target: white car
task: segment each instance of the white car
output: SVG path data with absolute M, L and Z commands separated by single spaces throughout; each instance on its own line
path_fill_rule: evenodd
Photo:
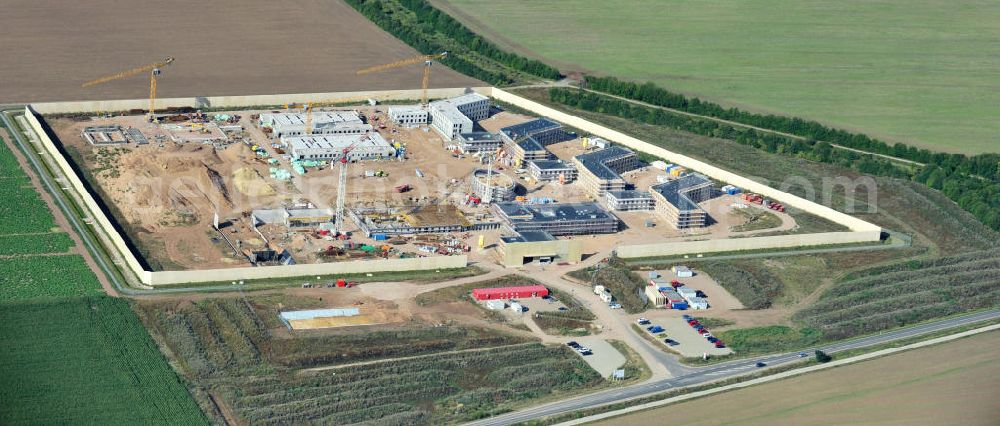
M 610 309 L 620 309 L 623 307 L 619 304 L 617 303 L 613 303 L 609 305 Z

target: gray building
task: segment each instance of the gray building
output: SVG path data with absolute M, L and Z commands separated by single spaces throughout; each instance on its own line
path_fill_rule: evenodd
M 400 125 L 409 126 L 425 124 L 429 123 L 429 113 L 427 109 L 418 105 L 406 105 L 402 106 L 390 106 L 388 109 L 388 116 L 393 122 Z
M 531 177 L 536 181 L 559 181 L 561 178 L 563 182 L 568 183 L 576 180 L 578 172 L 576 168 L 571 164 L 566 163 L 560 160 L 533 160 L 528 162 L 528 170 Z
M 356 111 L 316 111 L 312 113 L 312 135 L 361 134 L 369 132 L 374 128 L 370 125 L 364 122 Z M 306 135 L 306 113 L 266 113 L 260 115 L 259 126 L 271 128 L 273 137 L 279 138 Z
M 607 208 L 612 211 L 648 211 L 654 209 L 654 201 L 653 196 L 649 192 L 634 190 L 623 190 L 619 191 L 607 191 L 605 195 L 605 200 Z
M 574 163 L 579 170 L 579 179 L 589 193 L 597 199 L 603 199 L 607 191 L 620 191 L 625 190 L 627 183 L 621 176 L 621 174 L 641 167 L 641 162 L 633 151 L 620 146 L 612 146 L 605 149 L 595 151 L 574 157 Z
M 662 215 L 674 228 L 679 229 L 697 228 L 706 226 L 708 221 L 708 213 L 697 204 L 711 198 L 714 193 L 714 187 L 712 181 L 700 174 L 691 174 L 668 182 L 651 187 L 650 192 L 654 199 L 656 212 Z
M 487 132 L 469 132 L 467 133 L 461 133 L 456 140 L 461 150 L 466 153 L 483 152 L 496 152 L 502 145 L 499 135 Z
M 498 203 L 493 205 L 494 212 L 509 231 L 514 232 L 521 232 L 544 231 L 556 236 L 563 235 L 597 234 L 602 233 L 613 233 L 618 231 L 619 221 L 615 216 L 595 203 L 577 203 L 534 205 L 526 205 L 519 203 Z
M 395 148 L 378 133 L 373 132 L 368 134 L 356 135 L 323 135 L 288 137 L 281 140 L 290 147 L 290 153 L 293 158 L 301 160 L 324 160 L 339 159 L 343 154 L 344 149 L 353 146 L 352 150 L 348 153 L 348 161 L 356 161 L 394 158 L 396 152 Z

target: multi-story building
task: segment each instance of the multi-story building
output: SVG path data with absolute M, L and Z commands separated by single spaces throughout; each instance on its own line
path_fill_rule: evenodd
M 605 195 L 606 207 L 612 211 L 648 211 L 654 209 L 654 201 L 653 197 L 649 192 L 634 190 L 622 190 L 620 191 L 607 191 Z
M 460 134 L 456 141 L 463 153 L 488 152 L 496 152 L 502 145 L 499 135 L 487 132 L 471 132 Z
M 697 228 L 706 226 L 708 222 L 708 213 L 697 204 L 711 198 L 714 193 L 713 183 L 705 176 L 698 174 L 690 174 L 681 178 L 651 187 L 650 191 L 655 203 L 655 211 L 664 217 L 674 228 L 679 229 Z
M 423 124 L 427 124 L 429 120 L 429 114 L 427 109 L 421 106 L 415 105 L 405 105 L 401 106 L 390 106 L 388 109 L 388 116 L 394 123 L 405 126 L 411 126 Z
M 591 196 L 597 199 L 603 199 L 607 191 L 620 191 L 625 190 L 627 183 L 620 174 L 639 168 L 642 164 L 635 153 L 628 149 L 620 146 L 612 146 L 608 148 L 576 156 L 573 160 L 579 172 L 579 179 Z
M 555 236 L 567 235 L 610 233 L 618 232 L 619 219 L 596 203 L 572 203 L 562 204 L 528 205 L 516 203 L 498 203 L 493 205 L 494 211 L 499 219 L 510 232 L 545 231 Z
M 500 131 L 501 136 L 507 145 L 512 145 L 531 137 L 543 147 L 552 144 L 572 139 L 574 136 L 566 132 L 563 128 L 561 124 L 550 119 L 542 117 L 526 122 L 502 128 Z
M 474 121 L 483 120 L 489 116 L 490 103 L 489 98 L 477 93 L 471 93 L 456 97 L 432 102 L 428 106 L 433 129 L 449 140 L 456 139 L 461 133 L 469 133 L 473 131 Z
M 538 181 L 560 181 L 564 183 L 568 183 L 576 180 L 578 172 L 576 168 L 572 165 L 559 160 L 533 160 L 528 162 L 528 171 L 533 180 Z
M 312 128 L 311 135 L 328 135 L 361 134 L 372 131 L 373 127 L 363 121 L 357 111 L 317 111 L 312 113 Z M 281 138 L 307 135 L 306 130 L 307 113 L 266 113 L 260 115 L 259 125 L 270 128 L 272 137 Z
M 281 140 L 290 147 L 290 153 L 293 158 L 303 160 L 324 160 L 339 159 L 343 154 L 343 150 L 348 147 L 354 146 L 348 154 L 348 161 L 372 160 L 393 158 L 396 154 L 395 148 L 378 133 L 373 132 L 368 134 L 358 135 L 322 135 L 287 137 Z
M 515 165 L 520 166 L 526 162 L 538 160 L 547 160 L 554 157 L 544 146 L 531 136 L 512 145 L 507 148 L 514 161 Z

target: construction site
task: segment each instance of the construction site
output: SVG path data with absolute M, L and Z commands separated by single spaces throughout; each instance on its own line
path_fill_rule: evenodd
M 327 263 L 347 260 L 405 258 L 462 254 L 508 266 L 546 258 L 577 262 L 578 253 L 593 253 L 609 246 L 749 236 L 764 232 L 790 232 L 797 226 L 782 205 L 716 182 L 694 171 L 660 160 L 647 164 L 631 149 L 591 135 L 580 135 L 554 120 L 502 111 L 488 96 L 466 89 L 463 94 L 431 100 L 427 93 L 431 63 L 448 55 L 424 55 L 358 70 L 358 76 L 420 66 L 424 71 L 420 101 L 391 101 L 386 106 L 371 98 L 352 102 L 315 101 L 277 105 L 271 108 L 206 112 L 189 106 L 156 111 L 157 79 L 175 60 L 171 58 L 83 83 L 88 88 L 147 73 L 151 77 L 148 109 L 58 115 L 45 118 L 63 146 L 152 270 L 194 270 L 232 267 Z M 547 257 L 542 247 L 559 247 L 559 252 Z M 550 241 L 576 238 L 571 247 Z M 537 253 L 519 261 L 511 253 Z M 516 244 L 534 244 L 530 250 L 520 250 Z
M 672 165 L 642 163 L 633 151 L 600 139 L 572 134 L 553 121 L 496 110 L 482 119 L 484 97 L 473 93 L 450 100 L 398 107 L 364 102 L 349 106 L 283 105 L 276 109 L 207 112 L 196 111 L 166 111 L 154 119 L 132 112 L 53 116 L 46 119 L 73 160 L 80 165 L 151 266 L 172 270 L 320 263 L 359 259 L 400 258 L 462 254 L 498 262 L 497 243 L 523 232 L 545 231 L 556 238 L 581 239 L 583 254 L 613 245 L 728 237 L 767 231 L 793 230 L 795 221 L 776 206 L 768 210 L 780 219 L 774 227 L 734 233 L 749 219 L 735 210 L 764 208 L 763 201 L 741 196 L 734 187 L 719 188 L 708 178 Z M 414 123 L 412 111 L 442 108 L 473 123 L 453 138 L 433 123 Z M 482 135 L 496 135 L 504 142 L 497 150 L 465 150 L 461 135 L 475 131 L 479 140 L 493 140 Z M 475 122 L 463 114 L 473 104 Z M 516 148 L 531 145 L 538 153 Z

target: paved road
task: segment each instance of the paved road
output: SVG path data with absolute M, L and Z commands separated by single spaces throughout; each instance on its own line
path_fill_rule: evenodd
M 702 368 L 692 369 L 689 373 L 669 379 L 657 380 L 618 389 L 611 389 L 591 394 L 534 407 L 470 423 L 467 425 L 484 426 L 493 426 L 508 425 L 568 412 L 610 404 L 635 398 L 653 395 L 671 389 L 700 384 L 716 380 L 740 376 L 756 370 L 755 363 L 761 360 L 772 367 L 792 362 L 800 359 L 798 352 L 793 352 L 747 360 L 739 360 Z M 976 323 L 1000 318 L 1000 309 L 995 309 L 924 324 L 815 348 L 831 354 L 848 350 L 862 348 Z M 814 349 L 804 351 L 811 354 Z

